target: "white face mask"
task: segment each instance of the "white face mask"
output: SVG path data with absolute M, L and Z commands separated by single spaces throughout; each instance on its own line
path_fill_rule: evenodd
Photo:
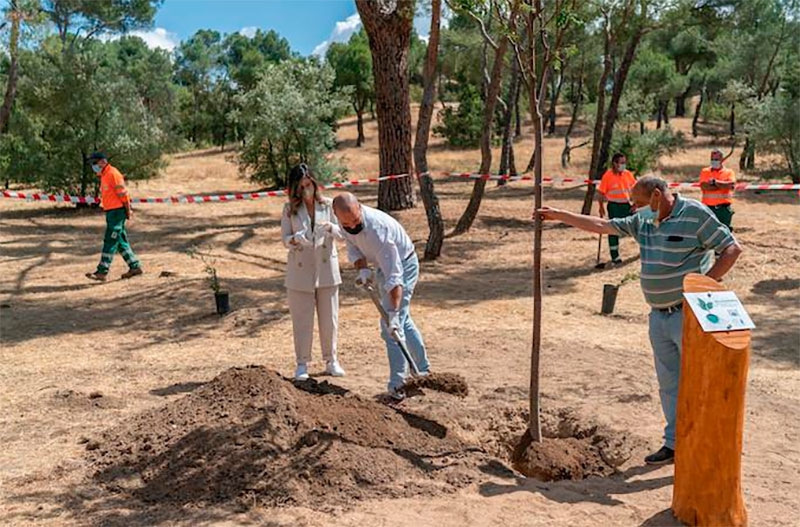
M 619 165 L 618 170 L 620 172 L 624 172 L 626 169 L 626 164 L 624 163 Z
M 711 160 L 711 168 L 716 169 L 722 168 L 721 167 L 721 161 L 719 160 Z
M 91 167 L 93 171 L 97 174 L 99 174 L 102 170 L 102 169 L 99 165 L 95 164 L 92 164 Z
M 302 189 L 302 197 L 305 199 L 312 199 L 314 196 L 314 190 L 313 186 L 307 186 Z

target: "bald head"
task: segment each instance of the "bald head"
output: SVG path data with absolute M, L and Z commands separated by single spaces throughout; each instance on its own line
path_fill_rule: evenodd
M 359 207 L 359 202 L 355 195 L 349 192 L 345 192 L 338 194 L 334 199 L 332 205 L 335 212 L 344 211 L 351 211 Z
M 340 225 L 350 232 L 358 227 L 362 222 L 362 215 L 360 205 L 356 196 L 348 192 L 344 192 L 337 195 L 334 199 L 332 204 L 334 213 L 339 221 Z

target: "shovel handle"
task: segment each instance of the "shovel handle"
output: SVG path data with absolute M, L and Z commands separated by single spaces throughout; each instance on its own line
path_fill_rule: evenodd
M 418 368 L 409 351 L 400 336 L 398 330 L 394 329 L 391 334 L 393 339 L 397 343 L 410 367 L 413 376 L 418 376 L 419 372 Z M 377 292 L 373 286 L 369 283 L 365 283 L 363 287 L 367 290 L 373 302 L 377 308 L 382 318 L 387 326 L 389 325 L 389 318 L 387 313 L 381 303 Z

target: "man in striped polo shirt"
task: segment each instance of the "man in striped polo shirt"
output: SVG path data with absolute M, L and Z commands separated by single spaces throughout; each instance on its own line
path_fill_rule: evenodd
M 628 217 L 608 220 L 545 207 L 539 211 L 544 219 L 557 220 L 590 232 L 634 237 L 640 245 L 641 263 L 641 284 L 645 299 L 651 307 L 649 322 L 649 335 L 654 354 L 661 404 L 666 420 L 663 448 L 645 458 L 647 464 L 667 464 L 674 460 L 676 412 L 680 365 L 683 313 L 682 280 L 688 273 L 702 273 L 719 281 L 731 269 L 741 252 L 741 248 L 730 232 L 707 207 L 695 200 L 671 194 L 665 181 L 653 176 L 645 176 L 638 180 L 633 190 L 633 199 L 638 213 Z

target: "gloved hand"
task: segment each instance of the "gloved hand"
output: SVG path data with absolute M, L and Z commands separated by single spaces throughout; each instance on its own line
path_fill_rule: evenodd
M 329 235 L 332 231 L 332 224 L 329 222 L 321 222 L 315 225 L 315 232 L 321 235 Z
M 390 310 L 386 312 L 388 320 L 387 325 L 390 334 L 394 332 L 400 330 L 400 322 L 399 311 Z
M 356 282 L 356 286 L 363 286 L 369 283 L 372 283 L 373 279 L 373 274 L 371 269 L 367 267 L 359 269 L 358 276 Z
M 305 247 L 309 247 L 314 244 L 306 238 L 306 229 L 298 232 L 293 235 L 290 243 L 296 248 Z

